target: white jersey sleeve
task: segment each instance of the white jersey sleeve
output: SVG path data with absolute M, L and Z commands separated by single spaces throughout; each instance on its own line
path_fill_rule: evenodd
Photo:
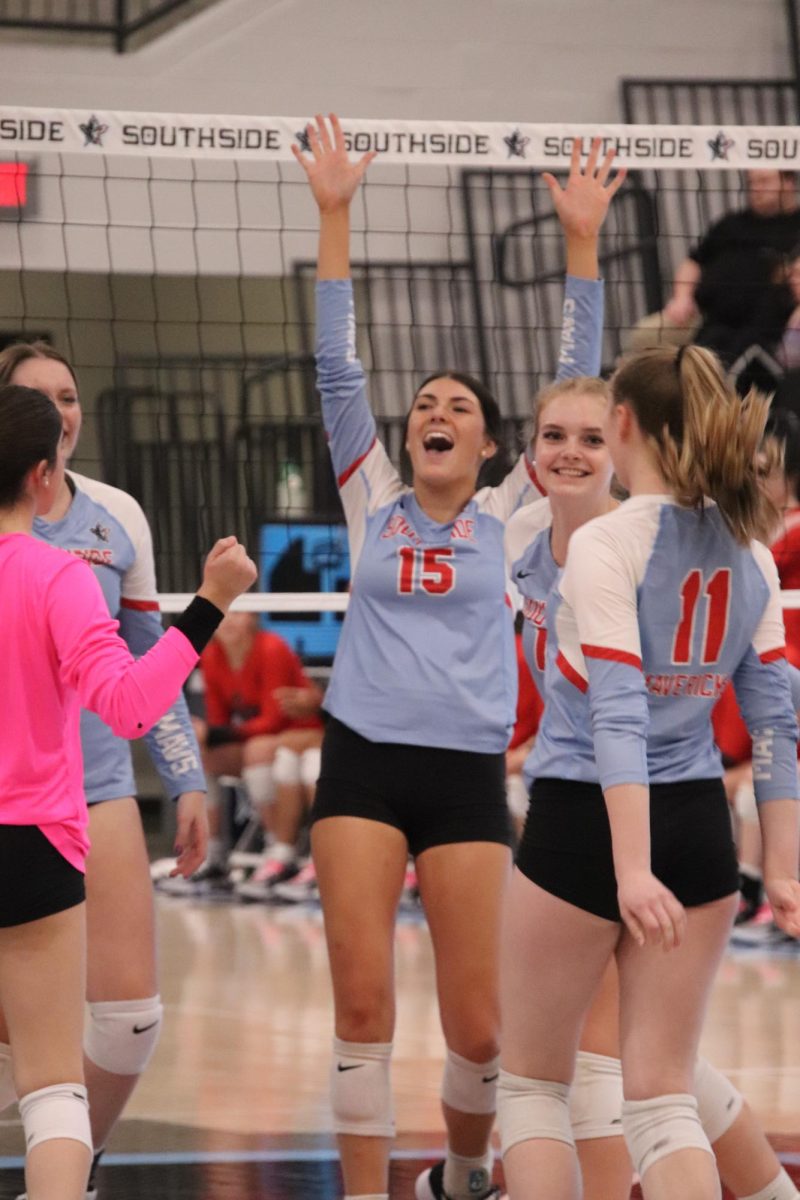
M 589 522 L 571 536 L 566 565 L 557 589 L 565 602 L 557 609 L 558 669 L 582 692 L 588 692 L 596 761 L 600 783 L 605 788 L 619 783 L 648 783 L 647 744 L 649 717 L 646 686 L 643 672 L 637 601 L 637 588 L 650 547 L 623 536 L 624 527 L 612 528 L 606 519 Z

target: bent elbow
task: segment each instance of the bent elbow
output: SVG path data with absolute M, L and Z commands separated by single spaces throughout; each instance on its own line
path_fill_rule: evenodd
M 128 714 L 116 714 L 114 720 L 108 722 L 116 736 L 128 740 L 134 740 L 140 738 L 150 731 L 155 721 L 141 720 L 136 716 L 132 716 Z

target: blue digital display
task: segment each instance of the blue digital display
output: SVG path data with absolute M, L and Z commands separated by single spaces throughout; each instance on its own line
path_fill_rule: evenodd
M 262 525 L 260 543 L 260 588 L 266 592 L 345 592 L 349 589 L 350 565 L 346 527 L 342 525 L 283 521 Z M 335 652 L 344 614 L 331 612 L 290 613 L 266 613 L 262 619 L 263 626 L 282 636 L 306 663 L 330 663 Z

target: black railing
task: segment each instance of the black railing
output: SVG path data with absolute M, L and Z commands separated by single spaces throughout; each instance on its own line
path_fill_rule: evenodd
M 561 322 L 565 264 L 563 236 L 548 193 L 538 172 L 468 170 L 461 175 L 474 313 L 472 322 L 479 336 L 481 376 L 492 386 L 505 412 L 523 419 L 530 411 L 532 394 L 556 375 Z M 603 363 L 611 366 L 620 352 L 620 334 L 653 306 L 661 291 L 654 205 L 648 194 L 635 182 L 623 188 L 610 213 L 600 241 L 600 263 L 608 283 Z
M 797 117 L 800 118 L 800 5 L 797 0 L 785 0 L 787 23 L 787 41 L 790 59 L 790 67 L 794 77 Z
M 738 77 L 733 79 L 637 78 L 621 79 L 621 99 L 624 121 L 629 124 L 756 125 L 773 125 L 794 124 L 799 116 L 795 78 L 777 79 L 744 78 Z
M 621 80 L 621 99 L 624 121 L 630 124 L 696 124 L 713 126 L 723 132 L 731 125 L 795 125 L 800 115 L 796 79 L 638 79 Z M 663 281 L 671 281 L 677 266 L 713 223 L 729 212 L 747 206 L 743 173 L 731 171 L 682 171 L 661 169 L 637 172 L 638 184 L 651 198 L 658 237 L 657 249 Z M 661 307 L 661 302 L 648 308 L 652 312 Z
M 479 375 L 482 361 L 480 343 L 482 332 L 475 323 L 470 263 L 458 261 L 368 261 L 352 264 L 360 356 L 370 379 L 370 401 L 376 416 L 394 417 L 406 413 L 418 382 L 432 372 L 455 368 Z M 314 318 L 311 302 L 316 264 L 305 260 L 294 263 L 295 295 L 303 350 L 309 355 L 313 354 Z
M 188 8 L 195 0 L 0 0 L 0 27 L 37 31 L 54 31 L 66 33 L 107 35 L 112 38 L 117 52 L 124 52 L 132 38 L 182 8 Z

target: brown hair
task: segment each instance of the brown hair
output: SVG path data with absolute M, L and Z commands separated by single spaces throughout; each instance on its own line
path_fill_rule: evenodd
M 702 509 L 706 496 L 715 501 L 735 540 L 746 545 L 753 538 L 766 538 L 778 515 L 758 482 L 757 459 L 769 411 L 769 398 L 752 388 L 742 400 L 724 377 L 722 365 L 712 352 L 694 345 L 680 348 L 660 347 L 646 350 L 623 362 L 611 380 L 613 402 L 628 405 L 656 454 L 659 468 L 679 504 L 687 508 Z
M 61 363 L 69 371 L 77 390 L 78 382 L 74 371 L 68 359 L 42 339 L 31 343 L 21 342 L 12 343 L 0 352 L 0 384 L 7 384 L 11 382 L 15 370 L 22 363 L 31 359 L 47 359 Z

